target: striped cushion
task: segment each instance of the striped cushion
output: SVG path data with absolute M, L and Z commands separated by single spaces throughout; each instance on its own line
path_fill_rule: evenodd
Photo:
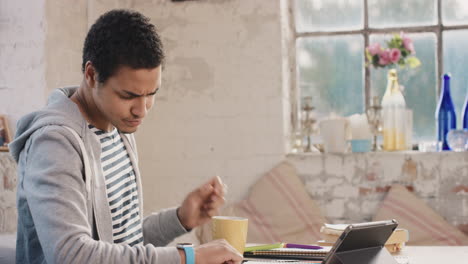
M 393 185 L 380 207 L 373 220 L 396 219 L 399 223 L 399 227 L 404 228 L 409 230 L 409 240 L 408 245 L 468 245 L 468 238 L 466 235 L 450 224 L 441 216 L 432 209 L 422 200 L 406 189 L 406 187 L 399 185 Z
M 222 212 L 223 215 L 232 215 L 249 218 L 248 243 L 296 242 L 299 243 L 316 243 L 320 236 L 320 227 L 326 222 L 319 208 L 304 189 L 304 185 L 297 175 L 294 166 L 284 161 L 265 175 L 251 187 L 248 197 L 244 200 L 227 207 Z M 201 242 L 206 242 L 211 240 L 211 231 L 210 226 L 205 226 L 198 230 L 198 236 Z

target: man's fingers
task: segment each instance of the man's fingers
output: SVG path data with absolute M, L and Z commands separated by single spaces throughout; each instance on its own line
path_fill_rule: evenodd
M 232 261 L 234 261 L 236 263 L 240 263 L 243 259 L 243 255 L 233 247 L 226 241 L 225 240 L 225 244 L 229 249 L 232 253 L 234 253 L 232 257 Z
M 219 176 L 214 176 L 210 181 L 210 182 L 212 185 L 216 194 L 217 194 L 220 196 L 224 196 L 224 195 L 226 192 L 226 185 L 224 184 Z
M 206 183 L 199 188 L 199 190 L 203 198 L 205 199 L 212 193 L 213 193 L 222 198 L 223 198 L 225 193 L 226 193 L 227 186 L 226 185 L 222 183 L 221 179 L 219 176 L 215 176 Z
M 209 199 L 213 192 L 213 186 L 210 184 L 204 184 L 199 188 L 199 192 L 202 198 L 205 199 Z
M 209 207 L 214 208 L 220 207 L 225 203 L 225 199 L 226 198 L 215 195 L 213 195 L 209 198 L 211 199 L 203 205 L 207 208 Z

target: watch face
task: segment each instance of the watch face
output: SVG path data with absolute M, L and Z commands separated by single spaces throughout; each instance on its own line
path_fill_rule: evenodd
M 192 247 L 193 247 L 193 244 L 191 243 L 178 243 L 177 246 L 177 248 Z

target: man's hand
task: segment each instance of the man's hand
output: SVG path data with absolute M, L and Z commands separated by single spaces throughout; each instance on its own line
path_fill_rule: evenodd
M 181 206 L 177 211 L 179 219 L 184 227 L 189 230 L 205 223 L 211 219 L 211 217 L 217 214 L 220 207 L 224 204 L 225 200 L 224 196 L 225 192 L 225 186 L 217 175 L 209 181 L 187 195 Z
M 221 239 L 222 240 L 215 240 L 205 244 L 195 247 L 195 263 L 198 264 L 240 264 L 244 257 L 225 240 Z

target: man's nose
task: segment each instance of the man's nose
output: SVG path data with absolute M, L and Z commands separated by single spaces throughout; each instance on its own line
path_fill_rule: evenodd
M 147 103 L 147 98 L 143 96 L 143 97 L 138 98 L 133 106 L 132 105 L 131 113 L 135 116 L 139 118 L 142 118 L 146 116 L 148 108 L 146 107 Z

